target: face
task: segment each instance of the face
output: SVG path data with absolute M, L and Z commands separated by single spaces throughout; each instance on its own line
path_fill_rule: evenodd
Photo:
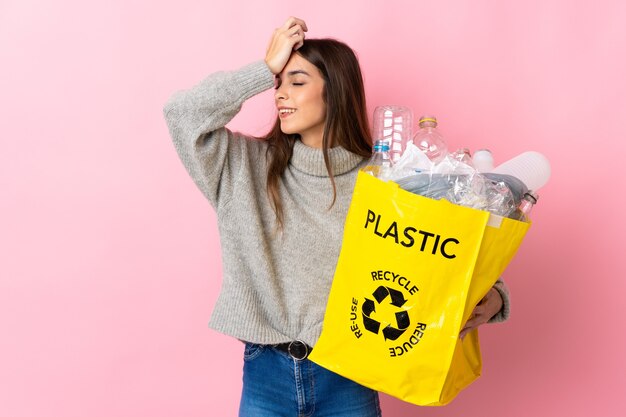
M 282 72 L 277 75 L 277 86 L 275 96 L 275 100 L 279 115 L 281 131 L 287 134 L 299 134 L 306 145 L 316 147 L 321 147 L 322 138 L 326 116 L 326 105 L 323 99 L 324 80 L 318 69 L 308 61 L 296 53 L 293 53 Z

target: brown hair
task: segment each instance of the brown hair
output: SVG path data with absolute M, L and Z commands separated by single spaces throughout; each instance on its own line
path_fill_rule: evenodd
M 352 49 L 342 42 L 332 39 L 306 39 L 302 47 L 295 52 L 317 67 L 324 80 L 323 98 L 326 105 L 326 121 L 323 136 L 322 147 L 325 163 L 333 189 L 333 199 L 329 208 L 333 206 L 336 199 L 336 187 L 328 152 L 331 145 L 340 146 L 353 153 L 366 157 L 372 156 L 372 140 L 367 115 L 366 102 L 363 81 L 358 60 Z M 299 134 L 286 134 L 281 131 L 279 118 L 277 117 L 275 124 L 264 138 L 269 144 L 266 155 L 268 159 L 267 192 L 280 229 L 285 221 L 279 192 L 280 178 L 286 169 L 293 152 L 294 141 L 299 139 Z

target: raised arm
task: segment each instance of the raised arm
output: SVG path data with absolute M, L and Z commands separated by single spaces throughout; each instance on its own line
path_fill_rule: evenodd
M 232 132 L 224 127 L 240 110 L 245 100 L 272 87 L 274 83 L 274 76 L 282 70 L 292 52 L 302 46 L 306 29 L 305 21 L 291 16 L 282 26 L 274 31 L 267 48 L 265 59 L 250 64 L 236 71 L 214 73 L 192 88 L 174 93 L 164 106 L 164 115 L 176 149 L 184 165 L 196 184 L 209 201 L 216 207 L 228 200 L 241 168 L 248 143 L 246 137 Z
M 175 147 L 182 162 L 196 184 L 209 201 L 216 207 L 221 203 L 222 197 L 228 196 L 238 173 L 246 144 L 246 138 L 232 132 L 224 127 L 240 110 L 245 100 L 272 87 L 274 82 L 274 77 L 268 66 L 262 59 L 235 71 L 214 73 L 190 89 L 179 91 L 172 95 L 164 107 L 164 115 Z

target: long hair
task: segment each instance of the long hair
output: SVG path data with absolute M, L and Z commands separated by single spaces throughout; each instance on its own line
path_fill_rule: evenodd
M 353 153 L 365 157 L 371 156 L 372 148 L 372 140 L 367 115 L 366 102 L 363 81 L 358 59 L 352 49 L 342 42 L 332 39 L 307 39 L 302 46 L 295 52 L 318 68 L 324 80 L 323 97 L 326 107 L 326 117 L 322 143 L 324 160 L 333 189 L 333 197 L 329 208 L 334 205 L 336 198 L 336 186 L 328 151 L 331 146 L 340 146 Z M 293 152 L 294 141 L 299 139 L 299 134 L 284 134 L 280 128 L 280 120 L 277 116 L 274 126 L 263 139 L 268 141 L 267 155 L 268 161 L 267 184 L 267 192 L 280 229 L 284 223 L 284 214 L 279 192 L 280 178 L 286 169 Z

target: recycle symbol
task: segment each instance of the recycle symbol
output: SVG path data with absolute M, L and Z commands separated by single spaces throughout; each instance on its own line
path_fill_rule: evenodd
M 401 310 L 395 313 L 397 328 L 392 327 L 390 323 L 382 331 L 385 340 L 396 340 L 406 331 L 410 324 L 408 310 Z M 385 286 L 380 286 L 373 292 L 373 296 L 379 306 L 389 295 L 392 306 L 401 307 L 406 303 L 402 292 Z M 363 325 L 369 331 L 378 334 L 380 329 L 381 323 L 370 317 L 372 312 L 376 312 L 376 305 L 373 300 L 366 298 L 362 305 Z

